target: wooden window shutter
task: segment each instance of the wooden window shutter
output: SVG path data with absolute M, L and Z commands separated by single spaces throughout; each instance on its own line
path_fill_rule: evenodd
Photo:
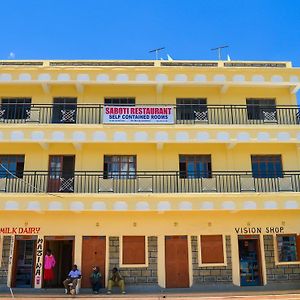
M 202 235 L 201 238 L 201 245 L 200 243 L 201 249 L 201 257 L 202 263 L 224 263 L 223 241 L 223 239 L 222 235 Z
M 300 235 L 297 235 L 296 238 L 296 245 L 297 257 L 297 261 L 300 261 Z
M 145 236 L 123 236 L 123 254 L 122 252 L 123 258 L 123 264 L 145 264 Z

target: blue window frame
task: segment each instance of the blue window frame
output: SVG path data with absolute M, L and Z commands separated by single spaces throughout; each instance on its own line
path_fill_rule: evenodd
M 23 178 L 24 166 L 24 155 L 0 155 L 0 178 L 15 178 L 13 177 Z
M 283 177 L 283 171 L 282 164 L 281 155 L 252 155 L 251 157 L 252 169 L 252 173 L 253 177 L 258 178 L 270 178 Z
M 179 162 L 180 178 L 210 178 L 212 174 L 210 173 L 212 172 L 211 165 L 211 155 L 180 155 L 179 158 Z

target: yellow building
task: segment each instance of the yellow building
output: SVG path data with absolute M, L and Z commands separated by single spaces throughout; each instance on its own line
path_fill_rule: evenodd
M 72 264 L 76 263 L 83 272 L 82 287 L 89 287 L 88 277 L 93 265 L 99 265 L 106 284 L 112 267 L 119 267 L 127 285 L 147 284 L 163 287 L 201 287 L 216 283 L 235 286 L 295 283 L 300 280 L 300 129 L 300 117 L 295 94 L 300 89 L 300 71 L 289 62 L 141 61 L 0 61 L 0 254 L 0 283 L 15 287 L 43 287 L 43 259 L 46 248 L 50 248 L 56 259 L 54 286 L 60 286 Z

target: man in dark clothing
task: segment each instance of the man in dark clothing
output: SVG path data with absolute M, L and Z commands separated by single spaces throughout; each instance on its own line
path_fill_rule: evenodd
M 101 287 L 101 278 L 102 276 L 100 272 L 99 267 L 95 266 L 94 265 L 93 270 L 90 276 L 90 280 L 94 294 L 98 294 Z
M 125 283 L 123 278 L 117 268 L 113 268 L 112 273 L 112 275 L 108 282 L 108 289 L 107 294 L 111 294 L 112 287 L 115 286 L 119 286 L 121 290 L 122 294 L 125 294 Z

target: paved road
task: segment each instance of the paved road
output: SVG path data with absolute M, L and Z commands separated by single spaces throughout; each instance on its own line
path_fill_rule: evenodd
M 74 296 L 60 295 L 62 296 L 54 295 L 42 295 L 24 294 L 8 295 L 1 294 L 0 297 L 1 300 L 8 299 L 23 299 L 27 300 L 32 299 L 51 300 L 74 299 L 74 298 L 83 299 L 90 299 L 94 300 L 98 298 L 99 299 L 114 300 L 135 300 L 139 299 L 148 300 L 184 300 L 182 299 L 191 300 L 255 300 L 272 300 L 270 299 L 279 300 L 283 299 L 286 300 L 293 300 L 300 299 L 300 292 L 296 294 L 276 294 L 272 295 L 268 294 L 257 294 L 251 293 L 251 295 L 239 295 L 235 293 L 224 295 L 225 296 L 217 295 L 192 294 L 186 295 L 183 294 L 179 295 L 149 295 L 145 296 L 141 295 L 119 295 L 121 294 L 109 295 L 109 296 L 104 294 L 92 296 L 88 295 L 78 295 Z

